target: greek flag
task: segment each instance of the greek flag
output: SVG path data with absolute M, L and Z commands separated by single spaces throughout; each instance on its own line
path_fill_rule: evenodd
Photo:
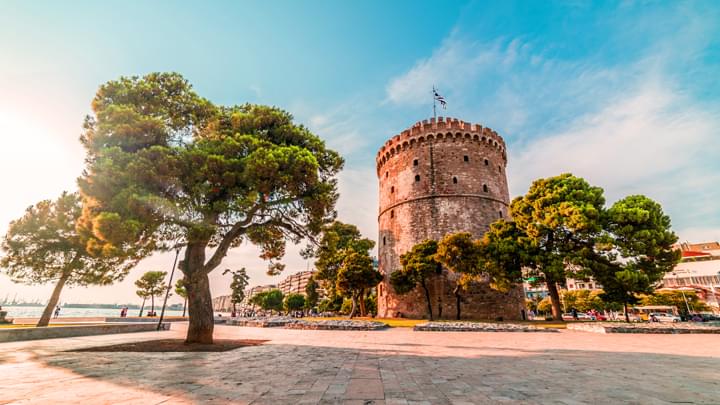
M 443 109 L 446 109 L 446 105 L 447 103 L 444 97 L 438 93 L 436 89 L 434 88 L 433 87 L 434 99 L 440 102 L 440 103 Z

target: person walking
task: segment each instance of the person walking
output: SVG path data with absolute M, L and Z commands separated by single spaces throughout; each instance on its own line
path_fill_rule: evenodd
M 59 305 L 57 305 L 54 312 L 54 318 L 58 318 L 61 308 Z

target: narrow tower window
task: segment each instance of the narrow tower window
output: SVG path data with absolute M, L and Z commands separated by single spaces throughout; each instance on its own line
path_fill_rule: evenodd
M 390 218 L 394 218 L 394 210 L 391 210 L 390 213 Z
M 457 177 L 453 177 L 453 184 L 457 184 L 458 182 Z
M 486 159 L 485 158 L 484 163 L 486 166 L 489 165 L 489 161 L 490 160 Z
M 420 175 L 416 175 L 415 178 L 415 182 L 419 182 L 420 180 Z
M 383 245 L 386 245 L 386 237 L 383 237 Z
M 394 186 L 391 186 L 391 188 L 390 192 L 393 193 L 394 193 Z
M 385 177 L 388 178 L 389 174 L 388 170 L 387 172 L 386 170 Z
M 498 171 L 501 172 L 502 172 L 502 168 L 499 164 L 498 166 Z
M 498 211 L 498 216 L 499 218 L 503 218 L 503 214 L 502 211 Z
M 483 190 L 484 192 L 488 192 L 488 186 L 485 184 L 483 184 Z
M 469 162 L 469 157 L 468 155 L 464 155 L 463 159 L 465 163 L 466 162 Z
M 418 166 L 419 162 L 418 159 L 414 159 L 413 161 L 413 165 L 415 166 Z

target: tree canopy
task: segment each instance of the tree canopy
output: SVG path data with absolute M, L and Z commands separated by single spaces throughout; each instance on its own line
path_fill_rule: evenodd
M 295 293 L 291 293 L 284 297 L 284 304 L 283 302 L 284 307 L 287 312 L 298 311 L 304 308 L 305 304 L 305 297 L 301 294 Z
M 314 276 L 311 276 L 308 281 L 305 290 L 306 295 L 305 296 L 305 305 L 306 309 L 311 309 L 315 307 L 318 303 L 319 298 L 319 294 L 317 290 L 318 286 Z
M 552 303 L 554 318 L 560 320 L 562 315 L 558 289 L 558 285 L 564 285 L 568 276 L 575 278 L 587 278 L 590 266 L 588 260 L 594 250 L 595 239 L 602 229 L 602 214 L 605 202 L 602 189 L 588 184 L 584 179 L 568 174 L 562 174 L 558 176 L 535 180 L 526 194 L 513 200 L 510 208 L 511 214 L 518 232 L 518 239 L 530 254 L 526 258 L 528 262 L 526 268 L 530 276 L 538 278 L 546 283 Z
M 400 294 L 405 294 L 413 290 L 418 286 L 422 288 L 424 292 L 428 311 L 428 319 L 434 320 L 432 306 L 428 285 L 428 281 L 442 272 L 442 268 L 439 262 L 435 258 L 438 251 L 438 243 L 433 240 L 426 240 L 414 246 L 410 251 L 400 255 L 401 269 L 393 272 L 390 276 L 390 283 L 395 291 Z
M 250 303 L 260 306 L 264 310 L 271 310 L 281 311 L 283 308 L 283 293 L 278 289 L 273 289 L 271 290 L 265 291 L 258 293 L 252 297 L 251 297 Z
M 236 312 L 236 305 L 241 303 L 245 298 L 245 290 L 247 287 L 249 281 L 249 277 L 246 272 L 246 268 L 242 268 L 234 271 L 227 269 L 222 274 L 232 273 L 232 280 L 230 285 L 231 291 L 231 301 L 233 305 L 233 312 Z
M 461 309 L 462 293 L 474 279 L 481 275 L 483 271 L 480 267 L 480 250 L 479 243 L 473 239 L 471 234 L 466 232 L 462 232 L 446 235 L 438 244 L 437 252 L 435 259 L 448 269 L 455 273 L 455 287 L 453 291 L 456 298 L 456 319 L 461 319 Z
M 124 278 L 138 258 L 132 255 L 119 255 L 114 251 L 91 251 L 87 248 L 88 236 L 77 228 L 82 212 L 82 206 L 78 194 L 65 192 L 56 200 L 43 200 L 28 208 L 22 217 L 11 222 L 0 246 L 2 250 L 0 266 L 12 281 L 30 284 L 42 284 L 55 281 L 56 285 L 37 326 L 47 326 L 53 310 L 58 303 L 61 291 L 65 285 L 107 285 Z
M 162 295 L 166 288 L 164 280 L 167 275 L 167 272 L 161 271 L 148 271 L 142 275 L 140 279 L 136 280 L 135 284 L 138 289 L 137 291 L 137 295 L 144 298 L 151 298 L 151 311 L 154 311 L 154 298 Z
M 337 199 L 335 176 L 342 167 L 344 160 L 304 126 L 295 124 L 290 114 L 277 108 L 258 105 L 218 106 L 199 96 L 181 75 L 174 73 L 154 73 L 141 77 L 124 77 L 101 85 L 92 103 L 93 114 L 86 119 L 81 140 L 87 151 L 87 166 L 79 181 L 84 203 L 82 228 L 91 238 L 87 245 L 90 251 L 118 251 L 140 257 L 181 244 L 186 247 L 182 268 L 187 283 L 190 319 L 186 342 L 212 343 L 213 316 L 208 274 L 220 265 L 228 250 L 246 241 L 261 247 L 261 257 L 269 261 L 269 272 L 274 274 L 283 269 L 278 260 L 284 255 L 286 241 L 299 242 L 304 238 L 314 238 L 324 225 L 335 218 L 334 205 Z
M 681 254 L 671 246 L 677 241 L 677 236 L 672 232 L 670 218 L 664 214 L 660 205 L 647 197 L 640 195 L 633 195 L 619 200 L 608 209 L 605 216 L 606 220 L 605 233 L 599 240 L 598 247 L 605 261 L 595 266 L 594 277 L 603 285 L 605 300 L 622 302 L 625 306 L 639 302 L 638 294 L 650 294 L 666 273 L 672 270 L 679 260 Z
M 367 252 L 357 252 L 353 251 L 346 256 L 337 274 L 336 288 L 338 292 L 351 298 L 353 302 L 353 307 L 348 317 L 353 318 L 360 304 L 365 307 L 364 302 L 360 303 L 359 301 L 364 299 L 364 291 L 374 287 L 381 281 L 383 277 L 381 273 L 374 268 L 372 259 Z

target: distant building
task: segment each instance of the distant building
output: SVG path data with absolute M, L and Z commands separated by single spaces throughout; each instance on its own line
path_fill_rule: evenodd
M 305 295 L 305 290 L 308 283 L 310 279 L 314 273 L 313 271 L 302 271 L 286 277 L 283 281 L 278 284 L 278 287 L 282 292 L 285 295 L 292 293 L 295 293 Z
M 715 312 L 720 311 L 720 242 L 708 242 L 692 244 L 685 242 L 676 245 L 676 248 L 682 251 L 682 259 L 671 272 L 666 273 L 662 281 L 662 288 L 669 289 L 683 289 L 695 291 L 701 300 L 711 307 Z
M 232 297 L 231 295 L 224 295 L 213 298 L 212 303 L 214 311 L 219 312 L 228 312 L 232 311 L 233 306 L 231 301 Z M 238 307 L 247 305 L 250 298 L 258 293 L 269 290 L 278 288 L 273 284 L 269 284 L 271 285 L 256 286 L 245 290 L 245 297 L 243 301 L 238 305 Z

